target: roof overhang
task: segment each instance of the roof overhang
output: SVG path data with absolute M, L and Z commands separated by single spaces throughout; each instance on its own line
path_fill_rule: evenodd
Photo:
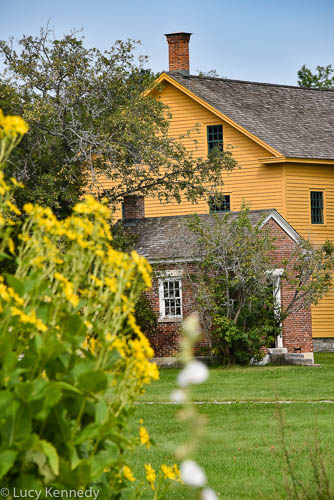
M 281 157 L 278 157 L 260 158 L 259 161 L 264 164 L 269 164 L 292 163 L 301 163 L 306 164 L 304 163 L 313 164 L 334 165 L 334 159 L 329 159 L 307 158 L 296 158 L 280 156 Z
M 199 97 L 181 84 L 175 80 L 170 75 L 166 73 L 162 73 L 157 79 L 154 87 L 147 92 L 149 95 L 153 90 L 164 82 L 168 82 L 175 87 L 198 103 L 237 130 L 252 140 L 271 153 L 275 157 L 282 157 L 281 153 L 274 148 L 263 141 L 243 127 L 215 108 Z

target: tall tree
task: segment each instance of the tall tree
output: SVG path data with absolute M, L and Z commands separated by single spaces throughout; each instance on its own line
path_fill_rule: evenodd
M 184 146 L 181 139 L 171 138 L 168 133 L 169 124 L 168 111 L 160 101 L 151 97 L 147 92 L 154 86 L 154 76 L 151 71 L 142 69 L 147 58 L 141 57 L 136 61 L 134 55 L 135 40 L 117 41 L 113 47 L 103 53 L 95 48 L 91 49 L 85 48 L 82 37 L 75 30 L 61 39 L 56 39 L 52 31 L 48 28 L 41 30 L 38 37 L 24 36 L 19 42 L 21 53 L 14 49 L 13 41 L 0 41 L 0 53 L 3 57 L 6 69 L 0 81 L 0 99 L 7 112 L 21 114 L 29 124 L 30 131 L 12 156 L 8 173 L 22 181 L 26 186 L 19 204 L 26 200 L 35 201 L 50 206 L 61 216 L 66 215 L 88 185 L 101 196 L 107 196 L 114 206 L 127 195 L 138 193 L 155 196 L 164 201 L 181 200 L 181 195 L 194 202 L 209 189 L 213 191 L 222 185 L 222 176 L 224 169 L 232 169 L 237 165 L 230 153 L 215 151 L 208 157 L 196 159 Z M 196 140 L 197 132 L 193 130 L 188 133 Z M 101 182 L 101 175 L 110 182 Z
M 331 65 L 325 66 L 317 66 L 316 69 L 317 73 L 312 73 L 312 71 L 304 65 L 298 72 L 298 85 L 302 87 L 311 88 L 334 89 L 334 70 Z

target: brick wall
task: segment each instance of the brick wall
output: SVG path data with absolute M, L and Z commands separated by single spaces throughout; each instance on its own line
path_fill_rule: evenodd
M 158 320 L 158 326 L 157 331 L 153 334 L 147 334 L 156 356 L 175 356 L 179 351 L 180 330 L 182 323 L 181 321 Z M 187 264 L 186 267 L 175 264 L 155 266 L 154 271 L 157 272 L 170 271 L 174 270 L 180 272 L 184 271 L 182 278 L 182 287 L 183 317 L 185 318 L 190 314 L 195 311 L 196 307 L 194 302 L 192 285 L 190 280 L 188 274 L 194 271 L 194 266 Z M 152 283 L 152 287 L 146 294 L 152 308 L 158 317 L 160 312 L 159 307 L 159 279 L 154 273 Z M 207 352 L 208 343 L 204 338 L 197 346 L 197 353 L 200 354 L 204 348 Z

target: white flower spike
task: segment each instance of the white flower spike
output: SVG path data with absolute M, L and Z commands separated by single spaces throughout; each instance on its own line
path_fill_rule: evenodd
M 180 387 L 186 387 L 192 384 L 200 384 L 207 380 L 209 372 L 207 366 L 201 362 L 196 360 L 193 360 L 179 373 L 178 378 L 178 383 Z
M 185 460 L 181 465 L 180 469 L 181 477 L 185 484 L 195 487 L 204 487 L 207 481 L 206 476 L 204 472 L 194 461 L 190 460 Z
M 218 496 L 216 495 L 215 491 L 210 488 L 204 488 L 201 493 L 201 500 L 218 500 Z
M 170 400 L 175 403 L 184 403 L 186 399 L 186 395 L 184 391 L 180 389 L 173 390 L 170 396 Z

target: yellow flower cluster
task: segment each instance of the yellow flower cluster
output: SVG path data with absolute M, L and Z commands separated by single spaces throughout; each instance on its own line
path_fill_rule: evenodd
M 181 477 L 180 471 L 177 465 L 175 464 L 174 463 L 173 467 L 162 464 L 161 467 L 161 469 L 164 475 L 164 478 L 176 481 L 182 482 Z
M 0 298 L 6 302 L 10 302 L 12 298 L 16 303 L 17 304 L 21 306 L 25 303 L 24 302 L 23 298 L 18 295 L 11 287 L 7 286 L 3 283 L 4 279 L 0 274 Z
M 21 136 L 28 132 L 29 127 L 25 121 L 21 117 L 17 116 L 5 116 L 0 108 L 0 139 L 4 137 L 12 137 Z
M 3 171 L 0 171 L 0 195 L 3 196 L 7 193 L 9 193 L 11 188 L 10 187 L 5 181 L 4 179 L 4 175 Z
M 29 314 L 23 313 L 25 312 L 21 310 L 16 307 L 11 307 L 11 312 L 13 316 L 18 316 L 20 321 L 21 322 L 25 324 L 30 324 L 36 326 L 36 327 L 39 331 L 43 332 L 47 331 L 47 327 L 36 315 L 35 311 L 31 311 Z

